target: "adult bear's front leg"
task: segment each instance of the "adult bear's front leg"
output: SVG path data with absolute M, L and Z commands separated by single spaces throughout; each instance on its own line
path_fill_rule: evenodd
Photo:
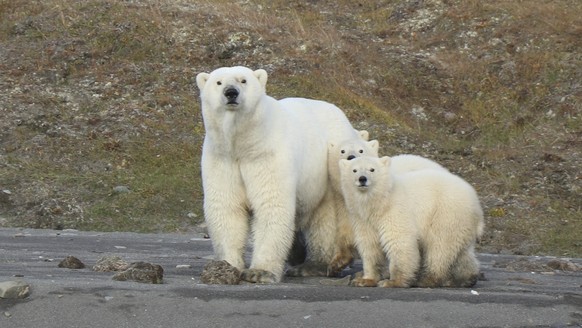
M 212 243 L 216 260 L 225 260 L 240 270 L 245 269 L 244 252 L 248 238 L 249 222 L 249 214 L 246 195 L 238 167 L 223 161 L 206 160 L 202 162 L 202 173 L 204 193 L 204 208 L 205 218 Z
M 259 172 L 255 169 L 243 172 L 243 177 L 253 216 L 252 232 L 253 236 L 253 254 L 250 268 L 242 273 L 242 279 L 250 282 L 269 283 L 279 282 L 282 276 L 286 259 L 294 239 L 295 229 L 296 191 L 293 177 L 276 174 L 277 170 L 264 167 Z

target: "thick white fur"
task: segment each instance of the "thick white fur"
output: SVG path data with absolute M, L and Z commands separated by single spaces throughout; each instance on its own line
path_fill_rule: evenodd
M 436 162 L 421 156 L 409 154 L 402 154 L 391 157 L 391 167 L 392 173 L 396 174 L 400 174 L 408 172 L 415 171 L 423 169 L 431 169 L 444 171 L 448 172 L 448 170 Z
M 299 227 L 307 231 L 306 237 L 313 239 L 308 248 L 318 260 L 331 260 L 334 250 L 335 230 L 335 223 L 331 222 L 331 227 L 324 226 L 334 214 L 334 206 L 324 201 L 328 188 L 327 151 L 328 143 L 343 140 L 356 133 L 341 110 L 329 103 L 299 98 L 275 99 L 266 94 L 267 73 L 263 70 L 253 71 L 245 67 L 228 67 L 197 75 L 197 84 L 201 92 L 201 105 L 206 133 L 203 146 L 201 166 L 204 192 L 204 211 L 216 258 L 227 261 L 241 270 L 245 268 L 243 256 L 252 216 L 253 253 L 250 268 L 243 271 L 243 279 L 255 282 L 277 282 L 281 280 L 285 260 L 292 242 L 297 218 Z M 239 93 L 236 104 L 229 104 L 223 91 L 234 87 Z M 318 220 L 324 223 L 313 223 Z
M 353 158 L 363 156 L 378 156 L 379 144 L 377 140 L 368 141 L 369 134 L 366 130 L 358 131 L 358 136 L 344 140 L 339 143 L 329 142 L 328 167 L 331 185 L 331 196 L 336 209 L 337 234 L 336 241 L 336 253 L 328 268 L 328 272 L 333 273 L 339 272 L 345 267 L 351 263 L 356 255 L 355 245 L 353 231 L 349 217 L 349 213 L 342 194 L 340 182 L 339 161 L 343 159 Z
M 359 132 L 359 138 L 353 138 L 345 140 L 338 144 L 330 143 L 328 159 L 331 186 L 335 207 L 336 205 L 337 231 L 337 251 L 335 256 L 329 267 L 329 272 L 338 272 L 350 263 L 356 255 L 354 236 L 352 227 L 341 189 L 339 166 L 339 161 L 343 159 L 348 159 L 365 156 L 378 157 L 379 144 L 377 140 L 368 141 L 369 135 L 367 131 L 363 130 Z M 391 171 L 395 174 L 399 174 L 424 169 L 430 169 L 449 171 L 434 161 L 415 155 L 404 154 L 392 157 Z
M 474 244 L 483 232 L 483 213 L 476 191 L 464 180 L 444 170 L 425 169 L 401 174 L 394 174 L 391 169 L 391 158 L 361 157 L 350 161 L 340 160 L 341 186 L 354 228 L 356 245 L 364 264 L 363 277 L 354 280 L 354 285 L 363 286 L 406 287 L 414 285 L 424 287 L 452 286 L 465 287 L 472 286 L 476 281 L 480 268 L 474 254 Z M 386 256 L 389 260 L 390 279 L 378 282 L 381 276 L 382 269 L 386 264 Z

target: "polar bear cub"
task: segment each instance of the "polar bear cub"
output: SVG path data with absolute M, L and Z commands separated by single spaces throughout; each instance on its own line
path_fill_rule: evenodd
M 301 98 L 289 98 L 277 100 L 266 94 L 267 72 L 261 69 L 254 71 L 245 67 L 223 67 L 208 73 L 199 73 L 196 78 L 200 93 L 202 114 L 206 133 L 203 144 L 201 166 L 204 197 L 204 212 L 216 259 L 225 260 L 242 271 L 242 279 L 252 282 L 276 283 L 281 280 L 287 257 L 297 225 L 305 232 L 308 239 L 308 260 L 317 263 L 329 263 L 335 251 L 335 223 L 332 219 L 334 206 L 325 199 L 329 183 L 327 158 L 329 142 L 336 142 L 358 135 L 342 111 L 331 103 Z M 245 270 L 244 253 L 249 235 L 252 235 L 253 251 L 250 267 Z
M 417 286 L 422 287 L 470 287 L 476 283 L 479 272 L 479 264 L 474 253 L 474 244 L 483 232 L 483 212 L 476 192 L 466 181 L 446 171 L 429 169 L 414 171 L 403 174 L 394 174 L 391 170 L 391 158 L 360 157 L 350 161 L 340 160 L 341 186 L 352 221 L 357 249 L 363 261 L 363 276 L 353 280 L 352 285 L 359 286 L 403 287 Z M 389 267 L 390 279 L 380 281 L 381 273 L 386 264 L 386 258 L 389 258 Z
M 329 148 L 328 161 L 330 178 L 332 191 L 337 210 L 337 252 L 329 266 L 328 271 L 332 273 L 341 271 L 345 267 L 351 263 L 356 254 L 352 227 L 342 194 L 340 182 L 339 161 L 343 159 L 351 160 L 355 158 L 365 156 L 378 157 L 379 144 L 377 140 L 368 141 L 369 135 L 367 131 L 363 130 L 359 132 L 359 138 L 352 138 L 344 141 L 338 144 L 330 143 Z M 399 174 L 424 169 L 428 169 L 441 170 L 447 172 L 449 171 L 439 164 L 426 158 L 416 155 L 405 154 L 392 157 L 391 166 L 392 173 Z

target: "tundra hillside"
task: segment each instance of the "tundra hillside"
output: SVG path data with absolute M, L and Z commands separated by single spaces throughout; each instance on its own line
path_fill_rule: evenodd
M 275 0 L 217 1 L 175 0 L 0 0 L 0 226 L 90 230 L 187 233 L 203 221 L 199 162 L 204 131 L 194 75 L 222 66 L 244 65 L 269 71 L 268 93 L 277 98 L 296 96 L 327 100 L 343 108 L 357 129 L 365 129 L 381 144 L 380 155 L 411 153 L 434 159 L 471 183 L 478 190 L 486 215 L 486 232 L 478 251 L 580 257 L 582 252 L 582 2 L 578 0 L 495 0 L 289 1 Z

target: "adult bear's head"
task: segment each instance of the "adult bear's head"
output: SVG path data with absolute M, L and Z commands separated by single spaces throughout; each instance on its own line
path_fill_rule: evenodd
M 251 110 L 256 107 L 259 100 L 266 94 L 267 71 L 261 69 L 253 71 L 245 67 L 237 66 L 235 67 L 225 67 L 217 69 L 210 73 L 199 73 L 196 78 L 196 81 L 201 93 L 200 94 L 203 107 L 212 110 L 219 110 L 240 111 Z

